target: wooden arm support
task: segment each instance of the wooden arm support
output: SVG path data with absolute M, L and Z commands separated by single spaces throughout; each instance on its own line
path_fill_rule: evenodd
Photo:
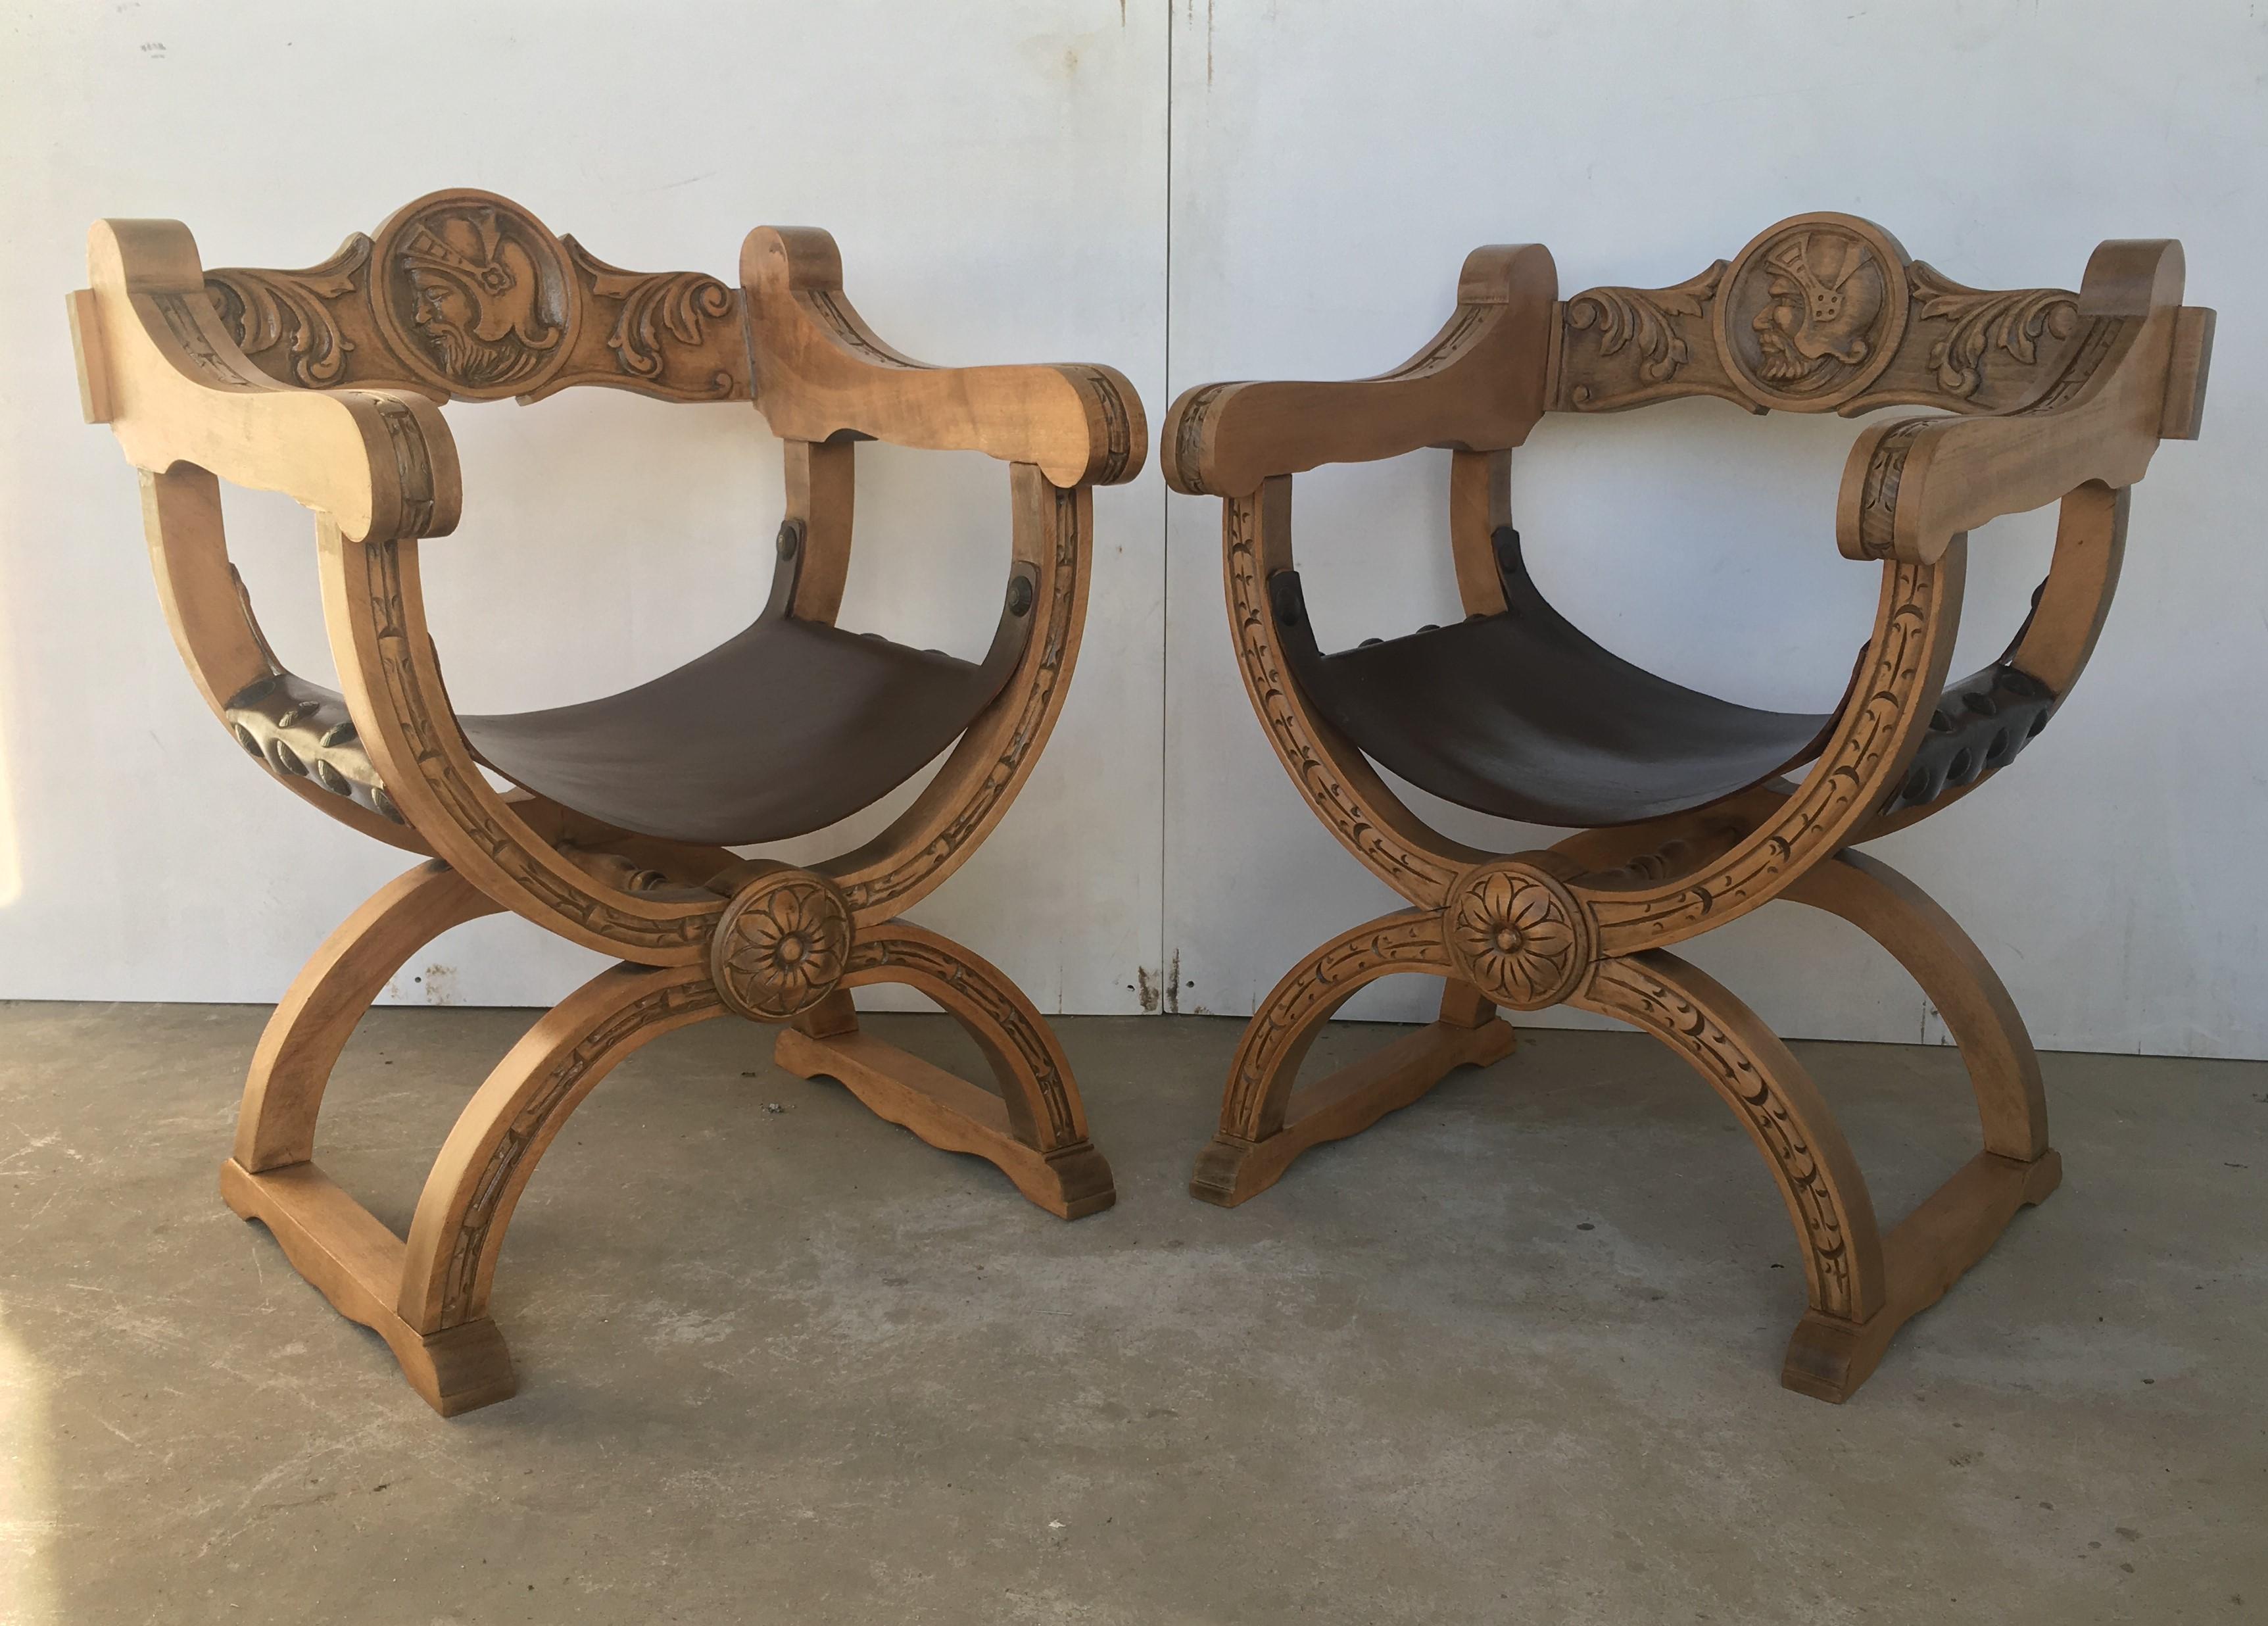
M 880 340 L 843 298 L 839 250 L 830 234 L 814 228 L 759 227 L 743 241 L 741 265 L 755 402 L 783 439 L 822 442 L 845 435 L 932 449 L 980 451 L 1002 461 L 1035 465 L 1057 487 L 1124 483 L 1139 473 L 1146 452 L 1147 425 L 1138 396 L 1123 374 L 1107 366 L 1079 364 L 941 368 L 913 360 Z
M 1167 484 L 1183 493 L 1246 497 L 1270 476 L 1296 474 L 1324 464 L 1380 460 L 1429 446 L 1473 451 L 1505 450 L 1521 444 L 1545 410 L 1557 277 L 1550 251 L 1538 244 L 1484 247 L 1469 255 L 1461 272 L 1455 311 L 1433 340 L 1402 366 L 1373 378 L 1342 382 L 1258 381 L 1209 384 L 1184 392 L 1167 414 L 1161 454 Z
M 2086 336 L 2062 372 L 2029 403 L 2007 412 L 1966 418 L 1909 418 L 1872 426 L 1855 443 L 1846 463 L 1837 508 L 1837 546 L 1852 559 L 1935 562 L 1955 536 L 1999 516 L 2043 507 L 2091 482 L 2118 490 L 2140 480 L 2161 438 L 2195 438 L 2201 413 L 2215 313 L 2181 305 L 2184 262 L 2179 243 L 2169 240 L 2116 240 L 2102 244 L 2090 259 L 2078 301 Z
M 246 358 L 208 300 L 195 244 L 186 228 L 172 221 L 104 220 L 92 227 L 89 248 L 91 287 L 70 297 L 86 416 L 111 425 L 132 463 L 157 474 L 188 462 L 241 486 L 282 491 L 331 516 L 348 537 L 445 535 L 455 528 L 460 510 L 461 484 L 454 443 L 437 407 L 419 395 L 397 390 L 294 388 L 270 380 Z

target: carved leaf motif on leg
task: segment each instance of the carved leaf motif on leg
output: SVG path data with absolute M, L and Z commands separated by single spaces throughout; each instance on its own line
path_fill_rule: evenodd
M 903 895 L 953 859 L 985 821 L 1017 780 L 1024 763 L 1040 738 L 1062 684 L 1065 655 L 1074 630 L 1072 607 L 1079 588 L 1079 530 L 1075 492 L 1059 489 L 1056 493 L 1057 547 L 1053 565 L 1053 583 L 1037 674 L 1002 753 L 952 819 L 938 835 L 885 875 L 844 885 L 843 891 L 853 913 L 863 913 Z
M 1263 722 L 1309 801 L 1350 846 L 1390 874 L 1387 878 L 1406 895 L 1432 893 L 1454 878 L 1454 871 L 1402 841 L 1372 817 L 1315 746 L 1289 696 L 1290 682 L 1277 656 L 1259 570 L 1256 502 L 1233 499 L 1225 505 L 1230 607 L 1238 654 Z
M 1322 950 L 1309 965 L 1289 976 L 1245 1032 L 1228 1087 L 1224 1121 L 1254 1114 L 1275 1078 L 1285 1051 L 1317 1016 L 1319 1008 L 1335 1008 L 1358 987 L 1389 968 L 1438 973 L 1448 967 L 1442 940 L 1442 915 L 1437 911 L 1407 911 L 1384 919 Z
M 517 1114 L 484 1165 L 453 1239 L 446 1271 L 438 1331 L 472 1319 L 482 1253 L 504 1196 L 524 1157 L 544 1135 L 547 1124 L 593 1067 L 604 1064 L 623 1042 L 650 1024 L 717 1006 L 721 1001 L 712 987 L 697 983 L 664 988 L 628 1005 L 577 1044 Z
M 889 936 L 887 926 L 878 929 L 883 935 L 861 942 L 850 962 L 852 970 L 905 968 L 951 986 L 958 999 L 969 1007 L 1005 1040 L 1036 1086 L 1047 1111 L 1052 1139 L 1058 1144 L 1075 1139 L 1076 1127 L 1065 1082 L 1050 1049 L 1020 1003 L 989 977 L 974 975 L 961 960 L 921 939 Z
M 1747 1048 L 1718 1018 L 1634 958 L 1602 961 L 1594 974 L 1587 1003 L 1652 1031 L 1690 1059 L 1742 1114 L 1774 1164 L 1795 1213 L 1810 1259 L 1819 1311 L 1847 1319 L 1853 1315 L 1849 1241 L 1836 1197 L 1796 1115 L 1771 1077 L 1756 1065 Z

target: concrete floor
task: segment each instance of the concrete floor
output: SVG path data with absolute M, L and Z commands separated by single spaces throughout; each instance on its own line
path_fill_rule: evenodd
M 2063 1055 L 2047 1064 L 2066 1184 L 1940 1305 L 1907 1328 L 1867 1388 L 1839 1409 L 1781 1391 L 1776 1371 L 1803 1295 L 1790 1229 L 1760 1162 L 1707 1089 L 1638 1035 L 1536 1032 L 1495 1070 L 1462 1074 L 1361 1140 L 1310 1154 L 1277 1190 L 1232 1213 L 1182 1194 L 1239 1027 L 1202 1018 L 1066 1021 L 1062 1030 L 1121 1193 L 1115 1211 L 1066 1225 L 1024 1204 L 997 1172 L 870 1118 L 841 1088 L 773 1070 L 760 1033 L 720 1021 L 661 1040 L 618 1070 L 571 1122 L 517 1213 L 492 1305 L 519 1364 L 518 1399 L 446 1423 L 413 1396 L 378 1339 L 339 1318 L 214 1191 L 242 1069 L 265 1013 L 242 1008 L 0 1006 L 0 1621 L 45 1622 L 2206 1622 L 2268 1619 L 2268 1067 Z M 323 1162 L 399 1229 L 453 1113 L 526 1012 L 382 1010 L 365 1024 L 333 1085 Z M 1950 1050 L 1797 1046 L 1839 1106 L 1888 1220 L 1969 1153 L 1975 1127 Z M 874 1031 L 948 1065 L 975 1065 L 943 1017 L 873 1017 Z M 1325 1065 L 1379 1042 L 1380 1030 L 1339 1027 L 1318 1048 Z

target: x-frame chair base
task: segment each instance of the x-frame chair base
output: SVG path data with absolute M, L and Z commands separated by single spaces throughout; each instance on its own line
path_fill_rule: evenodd
M 305 968 L 269 1023 L 249 1072 L 233 1153 L 221 1167 L 221 1194 L 235 1213 L 266 1224 L 291 1263 L 341 1313 L 383 1336 L 414 1389 L 445 1416 L 508 1399 L 517 1386 L 508 1348 L 487 1312 L 494 1271 L 512 1210 L 543 1152 L 579 1103 L 622 1058 L 660 1034 L 728 1012 L 704 966 L 610 966 L 546 1013 L 495 1068 L 461 1112 L 431 1169 L 406 1238 L 398 1236 L 326 1175 L 312 1155 L 324 1088 L 356 1023 L 400 967 L 439 933 L 498 907 L 449 867 L 435 861 L 401 876 L 344 922 Z M 778 1033 L 775 1059 L 799 1077 L 836 1076 L 873 1111 L 935 1146 L 993 1161 L 1032 1202 L 1059 1217 L 1076 1218 L 1110 1207 L 1115 1194 L 1110 1168 L 1087 1140 L 1075 1083 L 1057 1039 L 1028 1001 L 996 968 L 935 933 L 895 920 L 862 932 L 852 967 L 836 991 Z M 859 1031 L 848 987 L 895 979 L 932 997 L 973 1037 L 998 1078 L 998 1096 Z
M 1643 1028 L 1686 1058 L 1736 1113 L 1772 1169 L 1803 1248 L 1809 1304 L 1792 1337 L 1781 1374 L 1784 1386 L 1823 1401 L 1845 1401 L 1874 1372 L 1897 1327 L 1937 1300 L 1989 1251 L 2019 1208 L 2043 1201 L 2060 1183 L 2060 1157 L 2050 1146 L 2036 1053 L 2003 985 L 1962 930 L 1916 886 L 1879 861 L 1849 851 L 1800 878 L 1786 896 L 1851 920 L 1892 953 L 1923 988 L 1956 1038 L 1976 1095 L 1985 1148 L 1886 1236 L 1879 1233 L 1868 1189 L 1840 1130 L 1802 1066 L 1744 1003 L 1678 956 L 1655 950 L 1599 962 L 1567 1003 Z M 1370 922 L 1327 943 L 1287 973 L 1248 1025 L 1225 1094 L 1219 1133 L 1198 1157 L 1189 1190 L 1198 1199 L 1233 1207 L 1269 1188 L 1309 1146 L 1353 1135 L 1423 1095 L 1458 1065 L 1487 1064 L 1512 1050 L 1513 1035 L 1479 991 L 1457 979 L 1440 912 L 1411 908 Z M 1440 1018 L 1312 1085 L 1296 1085 L 1299 1066 L 1326 1022 L 1363 986 L 1383 976 L 1410 972 L 1443 976 L 1446 986 Z

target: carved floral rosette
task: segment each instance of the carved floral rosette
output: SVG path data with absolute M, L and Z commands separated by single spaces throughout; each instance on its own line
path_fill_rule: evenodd
M 728 1009 L 750 1020 L 783 1023 L 815 1007 L 836 989 L 850 962 L 854 927 L 850 909 L 834 883 L 811 871 L 782 867 L 763 873 L 740 889 L 725 910 L 710 944 L 711 971 L 718 993 Z
M 1462 977 L 1498 1005 L 1522 1010 L 1541 1009 L 1560 1002 L 1577 991 L 1588 974 L 1596 950 L 1587 912 L 1557 877 L 1529 863 L 1505 859 L 1478 867 L 1461 878 L 1447 901 L 1440 922 L 1447 948 Z

